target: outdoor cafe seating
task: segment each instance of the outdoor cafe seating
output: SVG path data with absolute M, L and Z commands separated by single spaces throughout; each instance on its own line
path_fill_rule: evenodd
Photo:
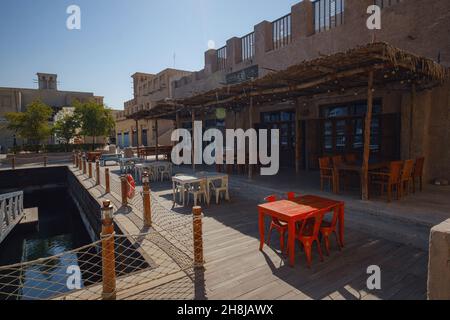
M 308 267 L 311 268 L 312 264 L 312 247 L 315 242 L 320 258 L 323 262 L 322 245 L 325 244 L 326 254 L 330 255 L 330 244 L 329 237 L 333 234 L 335 234 L 339 251 L 344 247 L 344 204 L 343 202 L 312 195 L 298 196 L 293 192 L 289 192 L 286 199 L 278 199 L 276 195 L 272 195 L 265 198 L 265 204 L 258 205 L 259 219 L 260 243 L 260 250 L 263 250 L 265 243 L 265 216 L 269 216 L 271 219 L 267 244 L 270 245 L 270 237 L 273 230 L 277 230 L 280 234 L 280 244 L 282 254 L 286 250 L 289 256 L 289 262 L 292 267 L 295 263 L 295 241 L 297 240 L 305 252 Z M 288 237 L 287 246 L 285 240 L 286 234 Z M 328 214 L 332 214 L 331 219 L 328 218 Z
M 175 206 L 177 202 L 177 195 L 183 206 L 189 204 L 189 200 L 192 196 L 194 207 L 201 201 L 209 206 L 212 195 L 215 195 L 216 199 L 216 204 L 219 204 L 220 195 L 223 195 L 227 201 L 230 201 L 229 188 L 229 176 L 223 173 L 207 172 L 200 172 L 193 174 L 177 174 L 172 177 L 173 189 L 173 205 Z
M 387 192 L 388 202 L 392 201 L 394 192 L 397 199 L 401 199 L 411 193 L 415 193 L 417 184 L 419 185 L 419 190 L 423 190 L 423 171 L 425 158 L 421 157 L 414 160 L 410 159 L 403 161 L 381 161 L 369 163 L 368 180 L 369 178 L 369 189 L 372 194 L 378 190 L 381 197 Z M 361 181 L 362 169 L 362 165 L 358 164 L 358 160 L 355 154 L 348 154 L 319 158 L 320 180 L 321 190 L 323 191 L 327 182 L 333 193 L 340 194 L 341 183 L 347 191 L 351 181 Z M 359 179 L 353 179 L 356 175 Z

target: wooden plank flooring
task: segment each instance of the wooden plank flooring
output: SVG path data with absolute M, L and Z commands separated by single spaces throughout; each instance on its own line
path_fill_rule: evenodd
M 306 261 L 303 253 L 296 247 L 296 265 L 294 269 L 287 265 L 286 258 L 277 251 L 279 247 L 277 234 L 273 234 L 271 247 L 266 246 L 263 252 L 258 251 L 259 241 L 256 206 L 260 197 L 256 185 L 254 190 L 240 189 L 232 193 L 233 198 L 230 203 L 223 202 L 218 206 L 214 204 L 204 210 L 205 216 L 203 220 L 205 258 L 206 262 L 204 271 L 183 275 L 177 274 L 168 277 L 166 282 L 160 279 L 139 286 L 138 290 L 128 290 L 118 295 L 125 299 L 243 299 L 336 299 L 426 299 L 427 252 L 405 245 L 371 236 L 354 229 L 349 222 L 346 226 L 346 247 L 340 252 L 333 241 L 331 255 L 321 264 L 314 249 L 312 269 L 306 268 Z M 366 270 L 371 264 L 380 266 L 382 273 L 382 289 L 378 291 L 368 291 L 366 283 L 368 276 Z M 155 185 L 152 189 L 161 205 L 168 209 L 172 209 L 171 188 L 169 183 Z M 131 230 L 138 231 L 139 227 L 133 225 L 133 220 L 123 216 L 118 219 Z M 189 209 L 176 208 L 175 212 L 182 214 L 189 213 Z

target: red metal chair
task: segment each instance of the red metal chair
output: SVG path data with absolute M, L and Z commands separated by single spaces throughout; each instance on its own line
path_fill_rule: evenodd
M 311 268 L 312 256 L 312 246 L 315 241 L 317 243 L 317 247 L 321 261 L 323 262 L 324 260 L 319 239 L 319 235 L 321 226 L 323 219 L 324 212 L 315 213 L 309 214 L 303 222 L 298 233 L 298 239 L 300 243 L 304 248 L 308 264 L 308 268 Z
M 297 196 L 295 192 L 288 192 L 287 195 L 288 200 L 292 200 L 291 201 L 296 199 Z
M 269 246 L 272 232 L 275 228 L 280 234 L 280 241 L 281 251 L 284 252 L 285 248 L 285 236 L 288 231 L 288 224 L 276 218 L 272 218 L 272 220 L 269 231 L 267 243 Z M 264 200 L 267 202 L 273 202 L 277 201 L 277 197 L 274 195 L 273 195 L 266 197 Z
M 328 256 L 330 255 L 330 244 L 329 237 L 333 234 L 335 235 L 339 250 L 342 250 L 342 245 L 339 238 L 338 239 L 337 229 L 337 225 L 339 216 L 339 212 L 337 209 L 333 211 L 333 216 L 331 222 L 325 221 L 323 221 L 321 225 L 320 232 L 324 240 L 325 244 L 326 251 Z

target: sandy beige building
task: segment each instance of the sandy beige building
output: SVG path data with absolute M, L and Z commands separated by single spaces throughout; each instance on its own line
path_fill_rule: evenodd
M 204 127 L 280 129 L 282 158 L 281 167 L 312 170 L 318 168 L 318 158 L 324 156 L 351 153 L 362 155 L 364 122 L 367 105 L 367 73 L 359 79 L 360 90 L 349 90 L 335 83 L 324 93 L 298 92 L 298 97 L 293 99 L 295 92 L 287 95 L 284 101 L 266 99 L 253 105 L 253 115 L 249 117 L 249 100 L 237 101 L 231 99 L 236 92 L 221 91 L 216 101 L 230 99 L 230 103 L 220 103 L 226 114 L 224 118 L 217 116 L 217 112 L 202 113 L 202 104 L 193 102 L 196 94 L 200 95 L 198 101 L 213 104 L 214 97 L 209 99 L 206 92 L 212 96 L 217 88 L 236 90 L 233 85 L 248 82 L 311 60 L 339 53 L 374 42 L 386 42 L 396 48 L 433 61 L 445 67 L 450 67 L 450 21 L 449 16 L 450 4 L 449 0 L 409 0 L 375 1 L 381 8 L 382 29 L 373 31 L 366 28 L 367 8 L 373 4 L 373 0 L 305 0 L 291 7 L 291 13 L 274 21 L 264 21 L 254 26 L 252 32 L 242 37 L 232 37 L 222 48 L 205 52 L 205 68 L 173 83 L 173 97 L 192 111 L 181 114 L 180 125 L 186 128 L 192 127 L 192 112 L 196 120 L 204 120 Z M 425 155 L 425 176 L 428 181 L 438 178 L 450 179 L 450 86 L 448 82 L 433 88 L 424 88 L 412 72 L 409 79 L 374 88 L 374 113 L 372 124 L 371 159 L 390 160 L 414 158 Z M 316 71 L 330 76 L 339 71 L 318 66 Z M 296 78 L 285 80 L 277 86 L 296 85 Z M 387 80 L 395 75 L 384 74 Z M 264 88 L 254 88 L 262 92 Z
M 92 93 L 88 92 L 62 91 L 58 90 L 57 74 L 37 73 L 38 89 L 16 88 L 10 88 L 0 87 L 0 144 L 4 153 L 9 148 L 13 147 L 15 139 L 17 144 L 23 144 L 19 138 L 15 138 L 13 132 L 6 129 L 7 123 L 4 115 L 9 112 L 21 112 L 25 111 L 27 106 L 35 100 L 39 100 L 51 107 L 54 111 L 54 115 L 58 114 L 63 109 L 71 106 L 75 100 L 83 102 L 93 99 L 98 103 L 103 104 L 103 97 L 96 96 Z
M 181 70 L 171 69 L 166 69 L 157 74 L 151 74 L 138 72 L 132 75 L 133 83 L 133 93 L 134 97 L 132 100 L 125 102 L 123 111 L 116 112 L 115 116 L 116 124 L 116 142 L 119 147 L 138 146 L 155 146 L 156 142 L 156 128 L 158 131 L 159 145 L 171 145 L 170 137 L 173 127 L 173 121 L 164 120 L 158 121 L 158 126 L 153 120 L 140 120 L 138 121 L 128 118 L 140 111 L 145 110 L 151 110 L 158 101 L 173 97 L 172 82 L 190 74 L 190 72 Z

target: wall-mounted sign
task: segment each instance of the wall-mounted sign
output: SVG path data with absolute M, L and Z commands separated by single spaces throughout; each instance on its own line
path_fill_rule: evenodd
M 227 75 L 226 76 L 226 83 L 230 85 L 235 84 L 241 83 L 249 80 L 258 78 L 259 74 L 259 70 L 258 65 L 255 65 Z

